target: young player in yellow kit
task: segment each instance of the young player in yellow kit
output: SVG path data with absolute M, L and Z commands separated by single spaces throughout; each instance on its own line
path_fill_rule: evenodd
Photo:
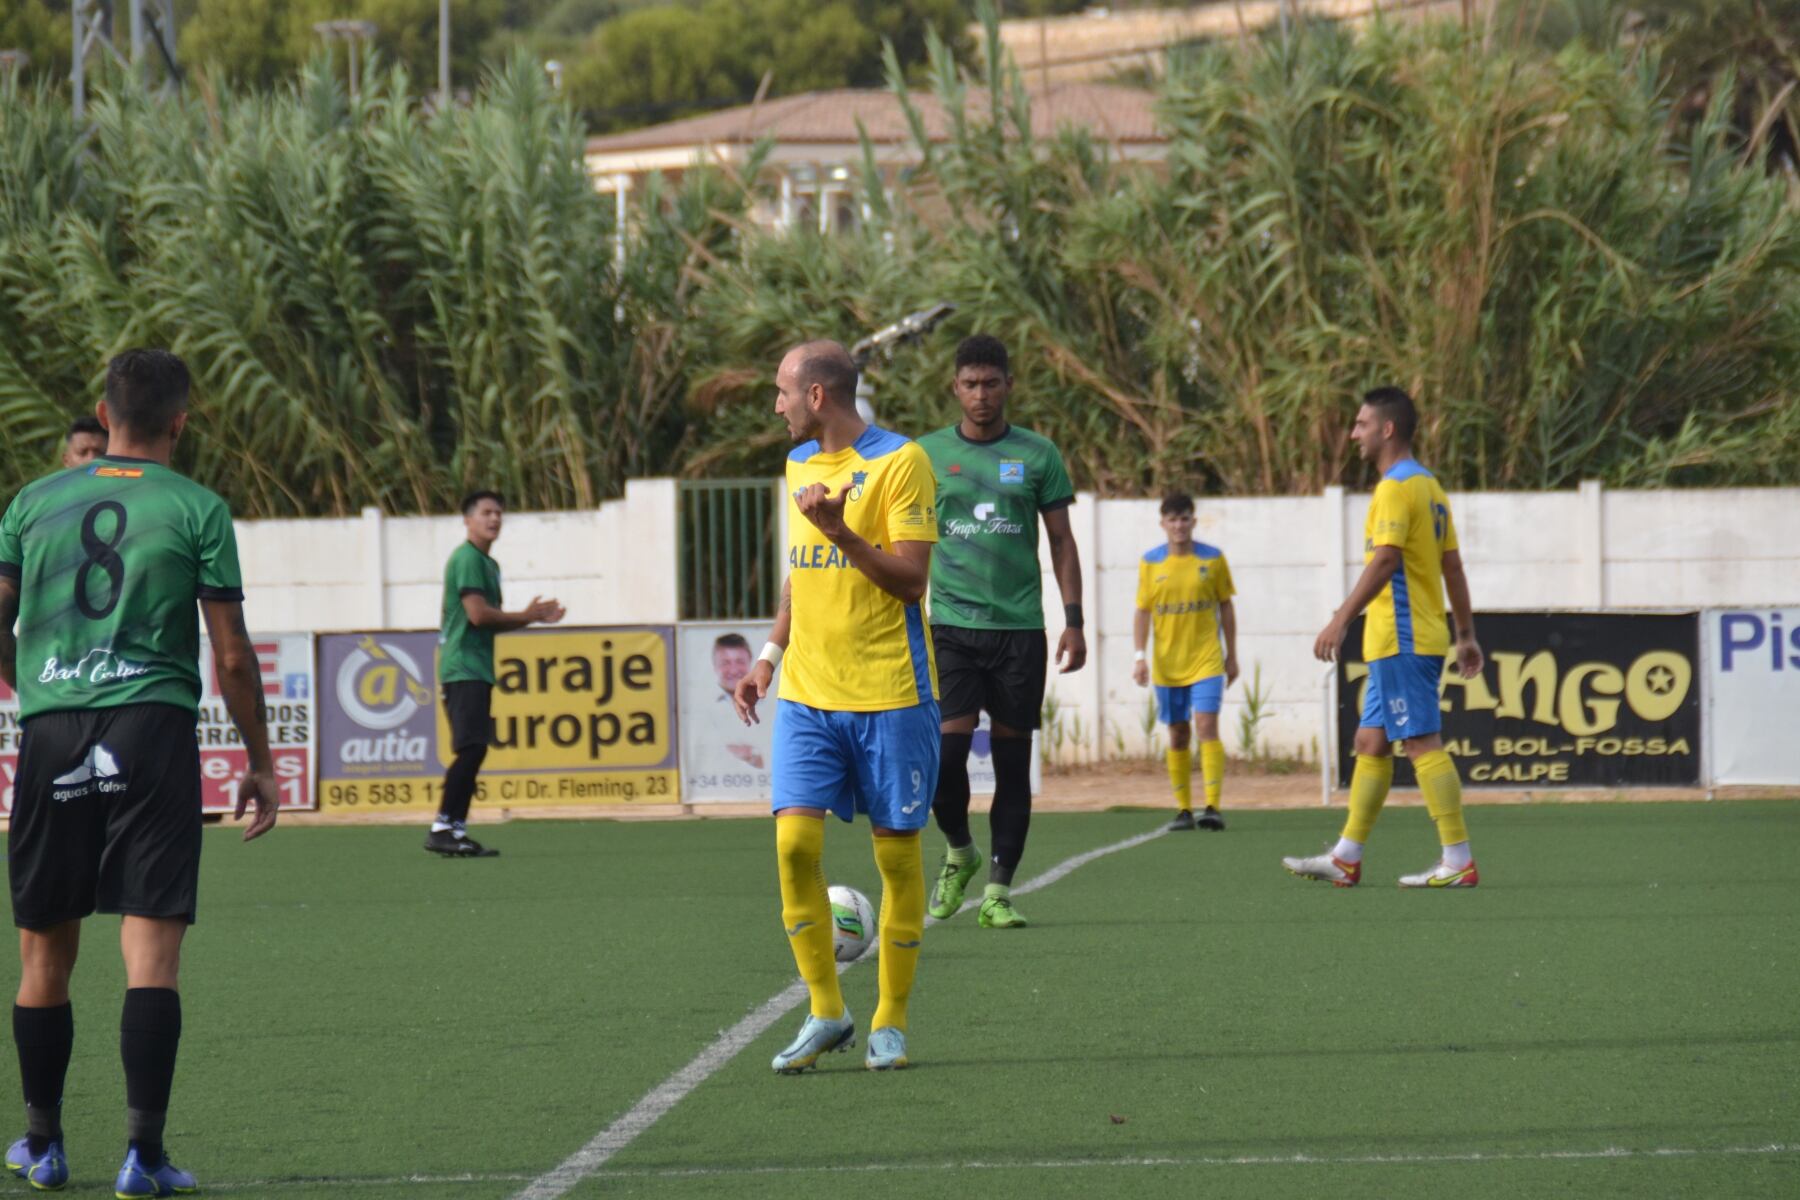
M 1223 830 L 1226 826 L 1220 810 L 1224 756 L 1217 723 L 1224 691 L 1238 676 L 1234 588 L 1226 558 L 1217 548 L 1192 541 L 1195 513 L 1192 497 L 1172 493 L 1161 502 L 1161 523 L 1168 540 L 1140 559 L 1134 630 L 1134 681 L 1141 687 L 1154 682 L 1158 717 L 1169 729 L 1168 769 L 1178 808 L 1170 830 Z M 1191 736 L 1198 735 L 1206 807 L 1197 820 L 1192 810 L 1191 774 L 1192 764 Z M 1154 630 L 1153 662 L 1147 648 Z
M 1382 471 L 1365 523 L 1365 572 L 1315 642 L 1315 655 L 1325 662 L 1335 660 L 1350 622 L 1367 607 L 1363 651 L 1369 669 L 1346 824 L 1333 850 L 1317 856 L 1283 858 L 1283 865 L 1295 875 L 1348 887 L 1359 883 L 1363 849 L 1388 794 L 1393 774 L 1392 743 L 1404 743 L 1442 844 L 1441 859 L 1432 869 L 1398 879 L 1403 888 L 1465 888 L 1479 884 L 1462 812 L 1460 775 L 1442 744 L 1439 692 L 1445 659 L 1453 647 L 1457 669 L 1467 679 L 1481 672 L 1484 657 L 1475 639 L 1470 597 L 1446 495 L 1436 479 L 1413 458 L 1411 445 L 1418 417 L 1407 393 L 1388 386 L 1366 394 L 1351 433 L 1363 458 Z M 1456 622 L 1454 640 L 1445 619 L 1445 591 Z
M 864 1062 L 875 1071 L 907 1066 L 907 1007 L 923 933 L 926 903 L 920 832 L 929 819 L 939 765 L 939 710 L 930 636 L 922 609 L 937 530 L 933 471 L 925 452 L 905 437 L 865 424 L 853 406 L 857 371 L 844 347 L 834 342 L 812 342 L 788 352 L 777 371 L 777 408 L 797 446 L 787 461 L 790 572 L 769 646 L 734 692 L 738 713 L 749 722 L 785 654 L 772 749 L 772 782 L 783 920 L 796 963 L 810 991 L 811 1010 L 794 1041 L 772 1060 L 775 1072 L 792 1075 L 813 1066 L 822 1054 L 853 1046 L 856 1026 L 841 994 L 834 956 L 834 928 L 822 865 L 825 816 L 869 816 L 883 888 L 879 925 L 879 996 Z

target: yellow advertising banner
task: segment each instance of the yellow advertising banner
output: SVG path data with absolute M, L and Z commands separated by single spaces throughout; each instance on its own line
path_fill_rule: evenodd
M 477 784 L 476 805 L 494 807 L 676 802 L 679 798 L 673 629 L 665 627 L 526 629 L 496 638 L 492 741 Z M 417 693 L 437 699 L 437 665 L 421 634 L 344 635 L 346 647 L 335 646 L 335 637 L 321 638 L 321 670 L 343 676 L 337 689 L 350 699 L 336 706 L 330 693 L 321 696 L 327 710 L 343 706 L 344 714 L 324 713 L 327 728 L 346 727 L 342 753 L 325 755 L 321 764 L 321 807 L 342 810 L 432 809 L 440 802 L 441 772 L 453 759 L 448 718 L 441 703 L 430 704 L 434 714 L 421 724 L 395 703 L 393 713 L 367 699 L 372 685 L 361 679 L 385 663 L 401 663 Z

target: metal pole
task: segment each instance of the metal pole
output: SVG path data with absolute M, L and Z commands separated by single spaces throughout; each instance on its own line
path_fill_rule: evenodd
M 440 111 L 448 111 L 451 101 L 450 66 L 450 0 L 440 0 L 440 10 L 438 56 L 439 80 L 439 103 Z
M 70 79 L 72 87 L 72 111 L 77 122 L 83 118 L 85 106 L 85 57 L 86 11 L 91 0 L 74 0 L 71 6 L 73 29 L 73 49 Z
M 141 61 L 145 42 L 145 23 L 144 0 L 130 0 L 129 10 L 130 32 L 130 61 L 135 66 Z

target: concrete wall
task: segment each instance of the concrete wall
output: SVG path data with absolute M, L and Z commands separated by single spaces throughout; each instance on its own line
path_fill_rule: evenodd
M 1477 610 L 1553 608 L 1682 608 L 1800 604 L 1800 488 L 1613 493 L 1590 483 L 1568 492 L 1455 494 L 1450 499 Z M 1225 550 L 1238 588 L 1239 657 L 1247 682 L 1260 667 L 1268 710 L 1257 736 L 1263 750 L 1312 758 L 1322 740 L 1322 666 L 1311 658 L 1311 642 L 1362 568 L 1362 525 L 1369 497 L 1335 488 L 1318 497 L 1201 499 L 1195 536 Z M 385 518 L 371 510 L 355 520 L 240 522 L 238 532 L 252 628 L 265 632 L 435 627 L 439 621 L 442 564 L 463 535 L 459 517 Z M 678 618 L 676 484 L 668 479 L 630 482 L 625 496 L 588 513 L 512 514 L 496 547 L 510 607 L 541 593 L 562 599 L 576 624 L 669 623 Z M 1079 674 L 1051 678 L 1051 689 L 1063 709 L 1061 758 L 1080 760 L 1144 753 L 1146 692 L 1131 683 L 1131 630 L 1138 558 L 1161 541 L 1156 500 L 1104 500 L 1083 493 L 1070 514 L 1082 557 L 1091 665 Z M 1047 544 L 1041 550 L 1047 627 L 1053 644 L 1063 625 Z M 1221 721 L 1227 748 L 1236 755 L 1246 681 L 1228 695 Z
M 1790 604 L 1800 599 L 1800 488 L 1611 493 L 1591 483 L 1569 492 L 1452 494 L 1451 504 L 1477 610 L 1556 608 L 1685 608 Z M 1323 740 L 1324 666 L 1311 657 L 1312 641 L 1360 573 L 1368 496 L 1333 488 L 1320 497 L 1200 500 L 1195 537 L 1225 551 L 1238 589 L 1239 660 L 1245 678 L 1227 694 L 1221 733 L 1231 754 L 1240 753 L 1239 726 L 1247 686 L 1260 666 L 1268 714 L 1257 730 L 1260 749 L 1312 759 Z M 1138 557 L 1162 540 L 1155 500 L 1105 500 L 1082 495 L 1073 513 L 1083 558 L 1091 663 L 1087 672 L 1052 679 L 1051 687 L 1066 710 L 1063 757 L 1087 759 L 1144 753 L 1146 692 L 1133 684 L 1131 627 Z M 1052 639 L 1061 627 L 1060 597 L 1046 568 L 1044 608 Z M 1078 748 L 1069 736 L 1078 716 L 1083 744 Z
M 440 622 L 444 562 L 466 535 L 459 516 L 394 518 L 368 508 L 353 520 L 238 521 L 237 536 L 246 587 L 246 614 L 253 629 L 275 631 L 325 631 L 382 628 L 435 628 Z M 590 512 L 520 513 L 508 515 L 493 553 L 501 565 L 507 607 L 520 607 L 535 594 L 558 598 L 570 611 L 570 620 L 585 623 L 672 623 L 679 607 L 676 543 L 676 487 L 673 480 L 629 481 L 625 496 Z

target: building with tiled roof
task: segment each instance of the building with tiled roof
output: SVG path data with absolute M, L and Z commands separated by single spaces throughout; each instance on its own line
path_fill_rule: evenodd
M 900 99 L 887 89 L 837 89 L 759 102 L 641 129 L 589 139 L 585 160 L 598 189 L 624 198 L 649 173 L 676 175 L 701 163 L 733 169 L 744 167 L 760 140 L 774 144 L 763 165 L 765 175 L 775 186 L 776 198 L 755 215 L 761 223 L 781 229 L 815 221 L 822 230 L 847 227 L 862 217 L 855 199 L 863 158 L 861 139 L 866 131 L 878 167 L 891 187 L 922 157 Z M 1167 142 L 1155 121 L 1153 94 L 1139 89 L 1098 83 L 1073 83 L 1030 91 L 1032 134 L 1045 139 L 1068 127 L 1082 128 L 1126 161 L 1160 162 Z M 908 97 L 931 142 L 949 137 L 950 116 L 934 94 L 919 92 Z M 970 88 L 964 98 L 970 118 L 985 119 L 992 103 L 986 90 Z

